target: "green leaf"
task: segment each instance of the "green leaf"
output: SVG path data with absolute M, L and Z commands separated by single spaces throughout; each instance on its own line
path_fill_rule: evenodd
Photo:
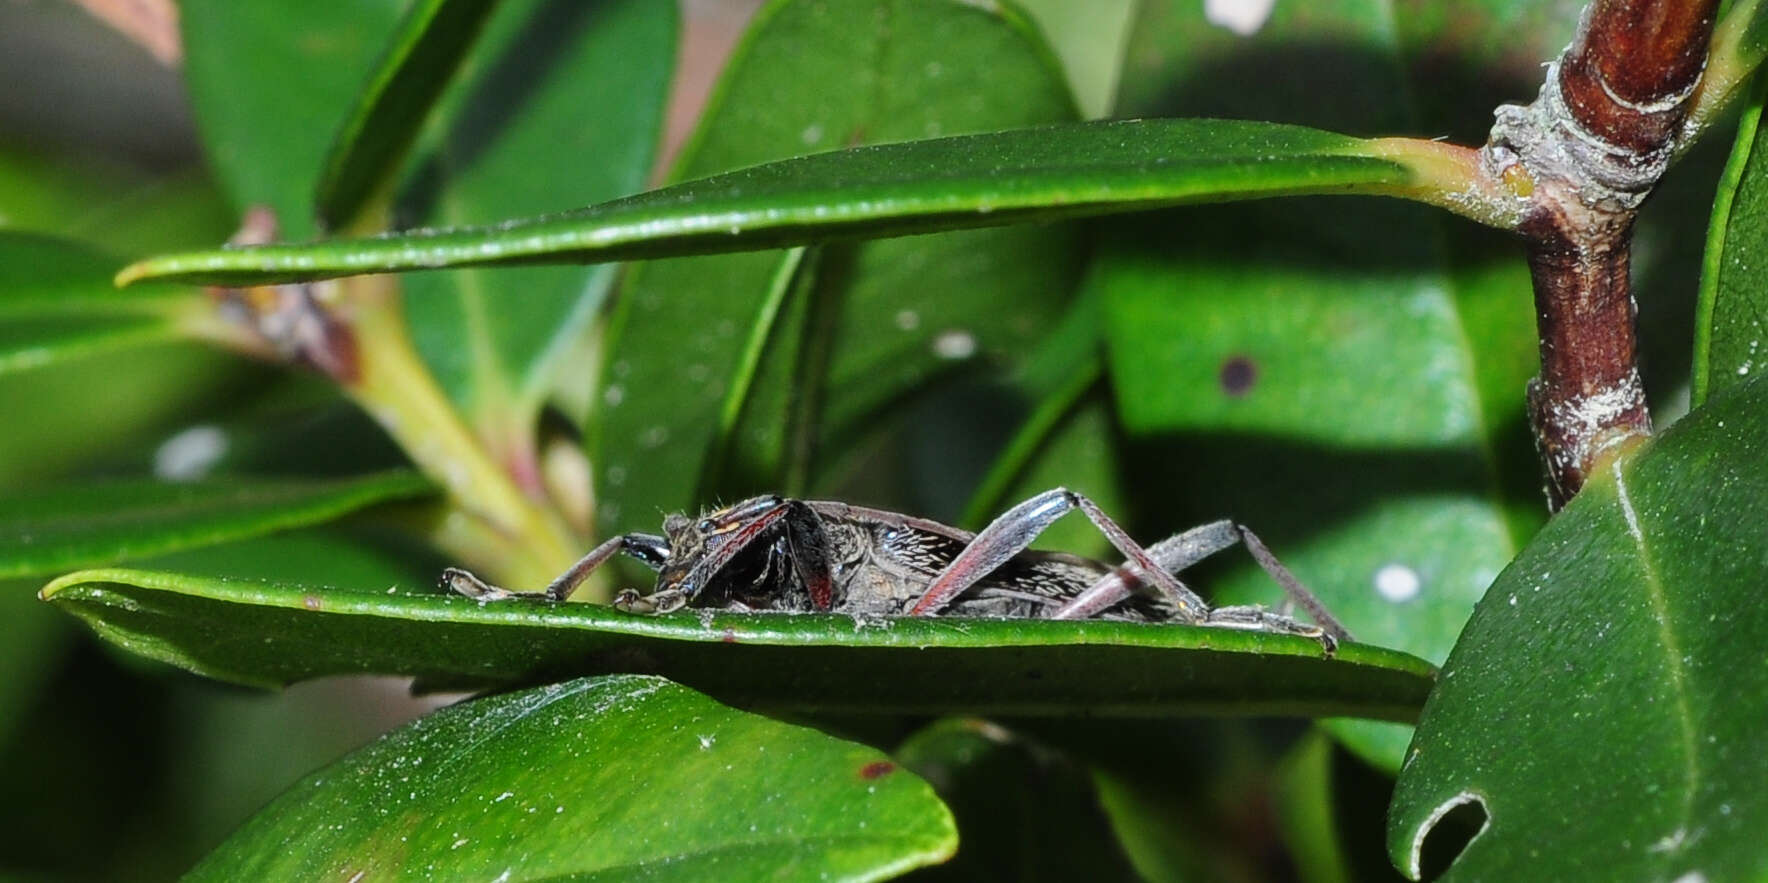
M 208 307 L 205 297 L 183 286 L 156 285 L 138 292 L 119 292 L 109 280 L 117 261 L 70 239 L 0 230 L 0 377 L 0 413 L 5 413 L 9 428 L 0 435 L 0 487 L 23 481 L 41 483 L 61 469 L 108 446 L 120 448 L 143 442 L 126 431 L 152 417 L 163 420 L 183 404 L 207 397 L 226 384 L 235 362 L 181 343 L 187 336 L 179 320 Z M 32 370 L 53 366 L 55 371 Z
M 63 234 L 92 211 L 93 205 L 112 199 L 116 193 L 142 186 L 144 176 L 140 172 L 102 159 L 74 155 L 61 151 L 42 151 L 7 139 L 0 142 L 0 230 Z
M 824 391 L 829 329 L 816 281 L 824 251 L 800 247 L 781 253 L 736 359 L 719 407 L 712 445 L 703 462 L 695 464 L 690 450 L 688 468 L 699 467 L 695 496 L 701 499 L 735 498 L 754 491 L 757 478 L 765 475 L 781 493 L 803 495 L 808 443 Z M 637 333 L 620 336 L 623 343 L 655 335 Z
M 231 236 L 239 224 L 239 218 L 206 170 L 191 170 L 160 177 L 93 203 L 61 232 L 121 256 L 134 257 L 167 250 L 203 247 Z
M 6 624 L 7 640 L 0 647 L 0 744 L 10 744 L 15 732 L 30 721 L 29 708 L 58 672 L 64 648 L 72 644 L 75 636 L 65 617 L 54 615 L 32 597 L 32 591 L 39 586 L 21 581 L 0 581 L 0 616 Z
M 172 285 L 151 285 L 139 291 L 119 291 L 110 279 L 118 261 L 84 244 L 62 238 L 26 233 L 0 231 L 0 319 L 8 322 L 82 317 L 101 319 L 128 317 L 164 317 L 172 315 L 178 306 L 193 301 L 194 290 Z
M 1376 34 L 1391 29 L 1405 73 L 1405 100 L 1417 115 L 1415 131 L 1447 134 L 1458 143 L 1481 144 L 1486 140 L 1493 121 L 1492 110 L 1502 103 L 1525 103 L 1536 95 L 1544 79 L 1543 64 L 1559 55 L 1573 39 L 1583 3 L 1578 0 L 1441 0 L 1427 4 L 1387 4 L 1393 22 L 1375 27 Z M 1322 46 L 1322 56 L 1332 50 Z
M 325 0 L 319 3 L 237 3 L 232 0 L 184 0 L 178 6 L 185 53 L 184 73 L 207 155 L 239 213 L 253 205 L 267 205 L 276 212 L 282 235 L 294 241 L 316 234 L 313 198 L 331 134 L 337 132 L 387 37 L 395 31 L 402 0 Z
M 1179 526 L 1228 517 L 1252 527 L 1357 637 L 1438 660 L 1445 658 L 1475 601 L 1540 518 L 1537 488 L 1505 484 L 1505 476 L 1535 474 L 1519 393 L 1536 364 L 1528 275 L 1518 248 L 1461 226 L 1449 243 L 1433 214 L 1416 205 L 1316 200 L 1172 212 L 1150 222 L 1113 224 L 1090 279 L 1105 299 L 1109 370 L 1120 418 L 1131 438 L 1124 469 L 1138 478 L 1140 522 Z M 1124 111 L 1139 114 L 1259 116 L 1353 131 L 1406 131 L 1413 124 L 1400 96 L 1408 89 L 1390 3 L 1364 0 L 1278 5 L 1253 34 L 1244 37 L 1208 21 L 1191 1 L 1160 0 L 1146 4 L 1130 48 Z M 1332 725 L 1351 748 L 1387 769 L 1397 768 L 1407 737 L 1403 728 Z M 1244 563 L 1216 583 L 1218 600 L 1237 603 L 1268 597 L 1268 577 Z
M 1747 381 L 1753 370 L 1768 370 L 1768 352 L 1763 351 L 1764 338 L 1768 338 L 1768 285 L 1763 284 L 1762 260 L 1768 260 L 1768 151 L 1761 148 L 1768 133 L 1759 128 L 1766 85 L 1758 88 L 1753 103 L 1742 116 L 1731 158 L 1724 172 L 1713 205 L 1696 318 L 1692 387 L 1693 404 L 1700 405 L 1711 394 Z
M 395 210 L 398 223 L 426 226 L 484 223 L 619 197 L 642 189 L 653 164 L 675 53 L 677 4 L 635 0 L 588 3 L 506 0 L 492 18 L 455 86 L 439 105 L 403 181 Z M 583 336 L 615 277 L 612 266 L 574 266 L 421 274 L 403 279 L 405 312 L 417 348 L 445 390 L 476 426 L 499 433 L 530 425 L 558 370 L 583 370 L 560 362 L 571 344 Z
M 1162 883 L 1268 879 L 1279 875 L 1270 859 L 1281 845 L 1271 834 L 1265 817 L 1274 758 L 1265 744 L 1271 731 L 1268 723 L 1241 720 L 1110 722 L 1067 719 L 1037 724 L 1039 733 L 1091 767 L 1100 805 L 1110 822 L 1115 838 L 1134 866 L 1140 879 Z
M 1392 161 L 1359 154 L 1368 142 L 1320 130 L 1250 122 L 1174 119 L 1078 124 L 858 148 L 770 163 L 570 212 L 483 228 L 418 232 L 300 246 L 279 245 L 166 255 L 137 263 L 120 273 L 119 280 L 174 279 L 211 284 L 256 285 L 379 272 L 470 266 L 595 262 L 754 250 L 851 237 L 882 237 L 1083 217 L 1192 203 L 1229 201 L 1308 193 L 1380 192 L 1408 183 L 1410 173 Z M 811 148 L 842 135 L 820 130 Z
M 182 336 L 175 325 L 163 319 L 142 318 L 118 320 L 82 319 L 27 322 L 9 322 L 0 326 L 0 374 L 34 370 L 66 361 L 156 345 L 178 340 Z
M 433 713 L 312 774 L 264 810 L 193 870 L 187 880 L 402 878 L 537 880 L 672 880 L 803 878 L 871 881 L 945 859 L 957 843 L 950 814 L 926 785 L 872 749 L 732 709 L 654 676 L 590 678 L 471 700 Z
M 1324 659 L 1319 644 L 1306 638 L 1218 628 L 1127 623 L 929 618 L 875 619 L 827 616 L 690 611 L 646 617 L 591 604 L 489 604 L 433 592 L 389 591 L 378 585 L 343 591 L 291 583 L 226 580 L 132 570 L 95 570 L 66 576 L 45 587 L 43 597 L 90 622 L 106 637 L 134 651 L 220 680 L 273 686 L 338 673 L 381 673 L 484 682 L 627 671 L 640 667 L 736 703 L 853 711 L 977 712 L 1027 714 L 1079 711 L 1143 715 L 1205 710 L 1241 714 L 1348 714 L 1407 721 L 1430 689 L 1432 668 L 1413 656 L 1365 645 L 1342 646 L 1335 659 Z
M 1740 0 L 1725 5 L 1725 10 L 1715 26 L 1699 93 L 1691 103 L 1688 125 L 1695 137 L 1710 125 L 1731 102 L 1768 54 L 1768 10 L 1757 0 Z
M 1388 847 L 1394 863 L 1416 879 L 1422 841 L 1446 809 L 1467 801 L 1483 803 L 1488 823 L 1441 879 L 1759 880 L 1768 870 L 1768 852 L 1759 833 L 1768 825 L 1768 797 L 1758 785 L 1768 776 L 1768 745 L 1762 725 L 1768 676 L 1760 648 L 1768 641 L 1768 608 L 1759 599 L 1768 547 L 1762 528 L 1768 481 L 1760 455 L 1768 430 L 1768 381 L 1758 376 L 1723 391 L 1621 462 L 1599 472 L 1502 575 L 1477 608 L 1431 697 L 1398 784 L 1389 818 Z
M 48 154 L 0 141 L 0 230 L 72 237 L 119 255 L 138 256 L 157 251 L 205 246 L 228 236 L 237 221 L 205 175 L 196 171 L 174 172 L 152 177 L 140 170 L 118 166 L 102 159 L 60 151 Z
M 1332 769 L 1333 743 L 1316 733 L 1307 737 L 1293 747 L 1278 770 L 1276 794 L 1278 823 L 1303 879 L 1309 883 L 1351 883 L 1352 878 L 1345 848 L 1339 841 L 1339 831 L 1332 804 Z
M 311 585 L 356 586 L 428 585 L 446 563 L 435 549 L 425 547 L 414 537 L 404 536 L 367 517 L 358 517 L 243 539 L 181 550 L 131 563 L 136 567 L 223 579 L 250 579 L 296 581 Z
M 855 436 L 876 434 L 877 412 L 967 361 L 1005 359 L 1030 342 L 1068 297 L 1078 249 L 1066 230 L 1023 228 L 821 248 L 812 255 L 785 252 L 661 262 L 634 268 L 611 326 L 591 458 L 597 469 L 598 527 L 612 533 L 636 515 L 691 508 L 711 498 L 823 482 L 819 451 L 845 452 Z M 724 76 L 680 171 L 686 176 L 722 172 L 809 149 L 1073 119 L 1074 111 L 1059 69 L 1029 24 L 1011 10 L 946 0 L 783 0 L 761 12 Z M 765 187 L 732 181 L 732 195 L 772 214 L 806 181 L 781 179 Z M 877 174 L 899 176 L 896 186 L 933 193 L 926 163 L 877 166 Z M 832 166 L 824 180 L 830 198 L 847 200 L 864 184 Z M 718 279 L 717 296 L 707 297 L 707 279 Z
M 1303 883 L 1399 883 L 1405 879 L 1392 867 L 1382 847 L 1386 807 L 1392 795 L 1393 780 L 1319 734 L 1312 734 L 1292 747 L 1275 771 L 1272 799 L 1283 838 Z
M 1053 487 L 1064 486 L 1089 496 L 1107 512 L 1123 512 L 1125 495 L 1119 479 L 1115 417 L 1102 387 L 1102 305 L 1091 290 L 1083 288 L 1067 316 L 1040 341 L 1037 349 L 1024 360 L 1014 380 L 1031 401 L 1031 407 L 969 497 L 958 524 L 976 532 L 1014 504 Z M 1117 555 L 1103 535 L 1087 521 L 1062 519 L 1039 535 L 1039 545 L 1091 556 Z
M 1019 4 L 1038 24 L 1062 62 L 1083 117 L 1093 119 L 1109 116 L 1114 106 L 1120 73 L 1137 3 L 1133 0 L 1096 0 L 1090 3 L 1075 3 L 1068 0 L 1020 0 Z
M 378 192 L 382 192 L 414 141 L 436 98 L 442 93 L 480 32 L 482 24 L 496 5 L 495 0 L 417 0 L 409 6 L 347 114 L 320 171 L 314 203 L 321 228 L 338 229 L 349 225 Z
M 230 478 L 188 484 L 133 479 L 54 487 L 11 493 L 0 517 L 0 578 L 48 573 L 159 554 L 326 521 L 378 502 L 416 497 L 432 490 L 427 480 L 408 472 L 391 472 L 367 477 L 337 480 L 282 480 Z
M 54 370 L 0 376 L 0 414 L 5 414 L 6 430 L 0 433 L 0 489 L 43 484 L 108 453 L 143 460 L 166 436 L 213 407 L 227 395 L 268 380 L 258 367 L 194 342 L 168 345 L 97 353 L 78 361 L 59 364 Z
M 972 718 L 952 718 L 936 722 L 912 734 L 893 753 L 899 763 L 929 781 L 956 818 L 961 847 L 953 860 L 917 876 L 925 879 L 967 881 L 1054 881 L 1132 879 L 1128 863 L 1113 841 L 1084 767 L 995 723 Z

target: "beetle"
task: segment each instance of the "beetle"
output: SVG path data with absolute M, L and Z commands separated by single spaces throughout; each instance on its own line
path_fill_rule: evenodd
M 1319 641 L 1329 655 L 1350 635 L 1249 529 L 1228 520 L 1212 522 L 1143 548 L 1086 496 L 1057 487 L 1014 506 L 976 534 L 926 519 L 833 501 L 809 501 L 764 494 L 690 519 L 678 513 L 664 519 L 662 535 L 629 532 L 596 547 L 541 592 L 517 592 L 493 586 L 462 569 L 447 568 L 441 582 L 460 594 L 486 601 L 523 598 L 563 601 L 596 568 L 617 553 L 635 558 L 659 573 L 651 595 L 625 590 L 613 603 L 628 612 L 665 613 L 689 606 L 747 611 L 826 612 L 866 616 L 962 616 L 1174 622 L 1302 635 Z M 1239 542 L 1313 620 L 1312 625 L 1257 606 L 1210 607 L 1173 574 Z M 1072 554 L 1031 550 L 1029 546 L 1054 520 L 1079 509 L 1127 560 L 1118 568 Z

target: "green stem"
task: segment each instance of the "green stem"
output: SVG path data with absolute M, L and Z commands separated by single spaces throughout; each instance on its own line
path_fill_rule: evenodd
M 371 276 L 344 280 L 343 302 L 351 305 L 359 369 L 357 378 L 344 388 L 386 429 L 424 472 L 441 483 L 462 516 L 481 520 L 486 528 L 510 539 L 507 553 L 479 563 L 499 579 L 523 587 L 542 584 L 577 560 L 581 544 L 558 514 L 521 490 L 460 417 L 412 346 L 391 277 Z M 471 535 L 464 525 L 440 532 L 442 537 Z M 494 544 L 475 542 L 470 547 L 484 549 Z
M 1470 147 L 1435 141 L 1396 137 L 1370 140 L 1359 152 L 1398 162 L 1412 171 L 1413 179 L 1404 185 L 1384 188 L 1385 194 L 1437 206 L 1486 225 L 1505 230 L 1517 230 L 1529 205 L 1535 183 L 1520 166 L 1510 166 L 1500 174 L 1493 174 L 1481 160 L 1481 151 Z

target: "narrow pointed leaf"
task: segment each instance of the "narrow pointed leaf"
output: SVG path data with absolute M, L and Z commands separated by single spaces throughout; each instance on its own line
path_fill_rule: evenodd
M 771 879 L 875 880 L 947 858 L 957 845 L 951 816 L 926 783 L 897 767 L 875 749 L 728 708 L 658 677 L 618 676 L 584 679 L 466 701 L 413 722 L 312 774 L 254 817 L 189 874 L 187 880 L 304 879 L 650 880 Z
M 484 604 L 462 597 L 374 586 L 352 590 L 130 570 L 97 570 L 68 575 L 49 585 L 42 594 L 127 649 L 221 680 L 269 686 L 335 674 L 370 673 L 411 675 L 451 682 L 488 682 L 642 670 L 654 672 L 731 702 L 789 708 L 858 711 L 972 711 L 1011 714 L 1099 713 L 1149 715 L 1205 711 L 1241 714 L 1346 714 L 1407 721 L 1429 691 L 1433 669 L 1413 656 L 1364 645 L 1345 645 L 1331 660 L 1309 639 L 1228 629 L 1128 623 L 928 618 L 879 619 L 686 611 L 665 616 L 642 616 L 592 604 Z
M 171 342 L 180 339 L 180 332 L 170 321 L 153 318 L 130 318 L 119 320 L 82 319 L 17 323 L 8 322 L 0 326 L 0 374 L 29 371 L 66 361 Z
M 1136 0 L 1096 0 L 1090 3 L 1074 3 L 1067 0 L 1021 0 L 1020 5 L 1038 24 L 1062 62 L 1083 117 L 1093 119 L 1109 116 L 1114 106 L 1130 28 L 1135 18 Z
M 1015 358 L 1068 299 L 1080 248 L 1068 230 L 1026 227 L 827 247 L 802 258 L 792 251 L 656 262 L 633 268 L 611 324 L 590 459 L 597 467 L 598 527 L 609 534 L 657 512 L 696 508 L 705 500 L 818 481 L 817 452 L 845 451 L 854 435 L 875 431 L 876 413 L 945 372 Z M 1073 105 L 1061 73 L 1031 26 L 1011 9 L 944 0 L 782 0 L 761 11 L 729 66 L 684 160 L 683 175 L 712 174 L 827 146 L 1012 127 L 1074 119 Z M 708 278 L 719 280 L 717 297 L 707 298 Z M 914 27 L 880 27 L 890 21 L 916 23 Z
M 42 484 L 101 457 L 119 457 L 140 462 L 168 437 L 212 409 L 216 401 L 238 393 L 244 385 L 265 380 L 264 375 L 248 363 L 202 344 L 181 341 L 173 344 L 94 353 L 88 358 L 59 364 L 54 370 L 0 376 L 0 411 L 7 423 L 0 439 L 0 496 L 9 496 L 13 488 Z
M 545 0 L 505 0 L 491 18 L 453 88 L 438 105 L 401 182 L 394 213 L 401 224 L 436 226 L 485 223 L 623 196 L 642 190 L 652 169 L 676 52 L 677 4 L 638 0 L 567 4 Z M 564 266 L 422 274 L 403 279 L 405 312 L 416 346 L 446 392 L 482 428 L 530 425 L 557 372 L 584 368 L 560 364 L 560 356 L 584 335 L 615 278 L 612 266 Z
M 108 253 L 132 258 L 170 250 L 202 247 L 232 235 L 238 229 L 239 219 L 207 169 L 195 168 L 147 181 L 134 188 L 109 194 L 109 199 L 96 201 L 62 233 L 104 249 Z
M 5 139 L 0 141 L 0 230 L 61 234 L 92 210 L 92 205 L 123 191 L 142 186 L 143 175 L 139 171 L 98 160 L 70 155 L 61 151 L 48 151 Z
M 482 228 L 423 231 L 302 246 L 280 245 L 167 255 L 125 268 L 119 280 L 174 279 L 215 284 L 259 284 L 443 267 L 592 262 L 754 250 L 852 237 L 882 237 L 1083 217 L 1176 205 L 1312 193 L 1381 192 L 1406 183 L 1410 173 L 1392 161 L 1364 155 L 1366 141 L 1303 127 L 1222 120 L 1146 120 L 1070 125 L 858 148 L 771 163 L 569 212 Z
M 9 322 L 77 317 L 111 319 L 129 316 L 167 316 L 179 302 L 188 302 L 195 290 L 180 286 L 151 285 L 138 292 L 119 291 L 109 279 L 120 261 L 73 240 L 31 233 L 0 231 L 0 321 Z
M 1746 382 L 1754 372 L 1768 371 L 1768 256 L 1768 132 L 1760 128 L 1763 90 L 1758 88 L 1755 101 L 1743 114 L 1732 155 L 1721 181 L 1712 211 L 1696 324 L 1691 398 L 1697 407 L 1712 393 Z
M 1087 771 L 1079 762 L 1015 734 L 995 722 L 972 718 L 947 718 L 926 726 L 906 739 L 891 753 L 900 764 L 928 780 L 956 818 L 961 847 L 954 860 L 918 876 L 935 881 L 1015 880 L 1027 883 L 1132 879 L 1129 863 L 1118 849 L 1099 809 Z
M 184 73 L 206 153 L 238 213 L 257 204 L 274 209 L 284 238 L 306 240 L 318 232 L 312 200 L 331 136 L 339 130 L 388 37 L 394 33 L 403 4 L 400 0 L 328 0 L 312 3 L 238 3 L 233 0 L 183 0 L 178 5 L 185 57 Z
M 1110 379 L 1128 439 L 1124 470 L 1156 489 L 1136 501 L 1166 526 L 1230 517 L 1254 529 L 1357 637 L 1438 660 L 1445 658 L 1474 603 L 1539 518 L 1538 489 L 1501 484 L 1499 476 L 1534 474 L 1519 392 L 1536 365 L 1527 270 L 1515 245 L 1460 226 L 1448 239 L 1429 210 L 1397 203 L 1314 200 L 1171 212 L 1154 222 L 1114 223 L 1090 278 L 1105 300 Z M 1123 112 L 1254 117 L 1367 133 L 1417 130 L 1403 96 L 1411 88 L 1395 16 L 1425 25 L 1387 0 L 1339 0 L 1277 5 L 1243 35 L 1188 0 L 1150 0 L 1132 37 Z M 1359 753 L 1390 770 L 1398 767 L 1408 735 L 1402 728 L 1358 724 L 1333 727 Z M 1268 601 L 1268 577 L 1242 562 L 1219 585 L 1218 602 Z M 1305 79 L 1289 76 L 1299 63 L 1311 72 Z
M 1124 512 L 1127 495 L 1120 472 L 1113 412 L 1103 382 L 1101 304 L 1092 291 L 1083 288 L 1068 316 L 1041 341 L 1037 350 L 1027 358 L 1015 378 L 1016 386 L 1032 398 L 1026 415 L 968 498 L 959 525 L 976 532 L 1016 503 L 1053 487 L 1068 487 L 1091 498 L 1108 512 Z M 1118 554 L 1099 530 L 1083 519 L 1062 519 L 1039 535 L 1039 546 L 1106 558 Z
M 377 192 L 385 187 L 415 139 L 436 98 L 444 91 L 465 54 L 471 49 L 486 17 L 496 7 L 496 0 L 417 0 L 409 6 L 336 134 L 319 176 L 314 203 L 321 227 L 335 230 L 348 224 Z
M 1431 698 L 1399 781 L 1389 818 L 1388 847 L 1395 864 L 1416 879 L 1422 842 L 1443 812 L 1470 799 L 1484 804 L 1487 824 L 1454 863 L 1442 880 L 1555 879 L 1748 880 L 1768 874 L 1768 849 L 1759 833 L 1768 825 L 1768 796 L 1759 785 L 1768 777 L 1768 675 L 1761 649 L 1768 641 L 1768 607 L 1761 603 L 1762 574 L 1768 570 L 1768 472 L 1760 467 L 1768 427 L 1768 378 L 1758 377 L 1711 395 L 1709 401 L 1619 464 L 1600 472 L 1498 579 L 1474 613 Z
M 197 169 L 173 172 L 143 170 L 117 165 L 73 150 L 40 151 L 15 145 L 0 137 L 0 230 L 65 236 L 100 247 L 110 254 L 136 257 L 167 250 L 204 247 L 229 235 L 238 222 L 206 173 Z M 111 273 L 123 262 L 112 260 Z
M 1715 28 L 1699 92 L 1691 104 L 1691 124 L 1698 130 L 1710 125 L 1749 83 L 1749 79 L 1768 54 L 1768 7 L 1758 0 L 1738 0 L 1729 4 Z
M 159 554 L 327 521 L 378 502 L 416 497 L 431 492 L 430 482 L 410 472 L 393 472 L 368 477 L 338 480 L 280 480 L 231 478 L 191 483 L 173 483 L 149 480 L 121 480 L 81 485 L 67 485 L 10 493 L 0 517 L 0 577 L 44 574 Z

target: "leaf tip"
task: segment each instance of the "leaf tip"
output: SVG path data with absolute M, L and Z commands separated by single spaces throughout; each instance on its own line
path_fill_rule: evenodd
M 39 600 L 55 602 L 58 596 L 70 589 L 79 586 L 107 582 L 128 582 L 130 577 L 141 576 L 140 571 L 112 568 L 78 570 L 65 574 L 50 581 L 38 592 Z
M 44 601 L 53 601 L 56 595 L 70 586 L 85 582 L 90 571 L 77 571 L 56 578 L 47 583 L 38 591 L 38 599 Z
M 117 272 L 113 278 L 113 284 L 118 288 L 123 288 L 153 276 L 151 261 L 137 261 L 126 266 Z

